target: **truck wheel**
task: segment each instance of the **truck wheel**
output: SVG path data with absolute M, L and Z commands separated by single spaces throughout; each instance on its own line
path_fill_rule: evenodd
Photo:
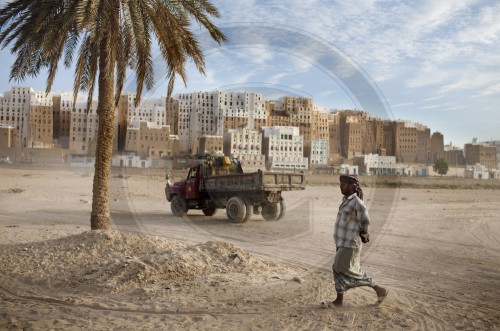
M 211 206 L 212 207 L 208 207 L 202 210 L 204 215 L 207 216 L 213 216 L 217 211 L 217 209 L 216 208 Z
M 279 203 L 279 214 L 277 219 L 279 220 L 283 218 L 286 212 L 286 206 L 284 200 L 281 200 Z
M 184 199 L 177 197 L 179 196 L 174 196 L 171 201 L 171 210 L 173 215 L 178 217 L 182 217 L 183 216 L 187 213 L 188 209 L 184 200 Z
M 245 216 L 242 222 L 242 223 L 246 222 L 251 219 L 254 210 L 253 206 L 254 207 L 250 200 L 246 199 L 244 199 L 245 205 L 246 207 L 246 211 Z
M 263 218 L 267 221 L 274 221 L 278 219 L 279 215 L 278 208 L 278 204 L 276 203 L 266 203 L 262 205 L 262 211 L 261 213 Z
M 229 219 L 230 220 L 234 223 L 239 223 L 243 222 L 245 218 L 247 213 L 246 206 L 245 202 L 239 197 L 233 197 L 228 200 L 226 207 L 226 212 Z

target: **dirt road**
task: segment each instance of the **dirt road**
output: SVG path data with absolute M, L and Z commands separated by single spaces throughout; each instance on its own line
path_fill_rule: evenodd
M 363 248 L 362 267 L 378 281 L 391 289 L 390 297 L 381 308 L 369 304 L 372 293 L 367 289 L 359 289 L 347 294 L 346 307 L 336 312 L 316 310 L 316 305 L 334 295 L 329 272 L 334 255 L 332 235 L 334 219 L 341 197 L 337 186 L 308 186 L 305 191 L 283 193 L 287 206 L 287 215 L 282 221 L 268 222 L 257 216 L 246 224 L 231 224 L 222 209 L 214 217 L 207 217 L 197 211 L 191 211 L 184 219 L 173 216 L 163 194 L 164 180 L 159 176 L 115 174 L 111 186 L 111 203 L 113 227 L 122 232 L 138 233 L 177 240 L 187 243 L 202 243 L 208 241 L 224 241 L 274 261 L 298 266 L 301 271 L 300 278 L 311 282 L 301 291 L 295 292 L 301 300 L 293 302 L 294 291 L 289 294 L 290 304 L 250 305 L 252 313 L 242 308 L 239 318 L 248 318 L 242 329 L 251 329 L 252 321 L 261 320 L 264 328 L 277 329 L 282 325 L 297 329 L 332 329 L 348 327 L 411 329 L 490 329 L 500 327 L 500 282 L 498 278 L 500 271 L 500 190 L 446 190 L 367 188 L 364 195 L 372 218 L 371 242 Z M 0 249 L 16 244 L 52 239 L 89 230 L 92 176 L 88 171 L 49 169 L 36 170 L 1 168 L 0 197 Z M 4 287 L 3 297 L 15 302 L 15 293 Z M 234 314 L 219 326 L 237 326 Z M 210 315 L 210 309 L 198 311 L 199 316 Z M 201 328 L 205 324 L 194 324 Z

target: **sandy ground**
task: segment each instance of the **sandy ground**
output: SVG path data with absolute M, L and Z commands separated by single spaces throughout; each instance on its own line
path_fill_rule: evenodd
M 278 222 L 267 222 L 256 216 L 246 224 L 231 224 L 222 210 L 212 217 L 205 217 L 200 211 L 191 211 L 186 218 L 173 218 L 163 193 L 165 181 L 159 172 L 146 172 L 142 175 L 114 171 L 110 191 L 113 231 L 90 231 L 92 170 L 72 170 L 65 168 L 0 168 L 0 329 L 54 329 L 187 330 L 343 330 L 347 329 L 392 330 L 500 330 L 500 190 L 364 189 L 372 220 L 371 241 L 363 247 L 362 266 L 380 284 L 391 289 L 388 297 L 380 306 L 372 289 L 361 288 L 348 291 L 342 308 L 324 309 L 319 303 L 335 298 L 330 268 L 335 253 L 332 237 L 334 219 L 341 197 L 337 186 L 307 186 L 305 191 L 283 192 L 288 207 L 286 217 Z

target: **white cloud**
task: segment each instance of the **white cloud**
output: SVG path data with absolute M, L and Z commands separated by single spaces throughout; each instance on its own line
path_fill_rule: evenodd
M 396 108 L 403 107 L 412 106 L 415 104 L 412 102 L 403 102 L 405 103 L 400 103 L 391 105 L 391 108 Z
M 247 47 L 239 47 L 232 49 L 232 53 L 240 60 L 248 63 L 257 64 L 268 64 L 272 62 L 273 58 L 273 54 L 270 50 L 265 47 L 257 46 L 251 46 Z
M 205 71 L 205 75 L 204 80 L 207 84 L 212 84 L 216 83 L 216 79 L 215 78 L 217 73 L 216 70 L 209 68 L 208 67 Z
M 304 86 L 303 84 L 294 84 L 290 85 L 290 87 L 296 90 L 301 90 L 305 87 Z
M 457 74 L 455 71 L 450 71 L 442 70 L 432 63 L 425 63 L 422 68 L 416 72 L 414 77 L 406 80 L 406 86 L 412 88 L 433 85 L 446 82 L 453 76 Z
M 312 63 L 305 60 L 301 58 L 295 57 L 291 57 L 290 60 L 290 66 L 295 70 L 298 72 L 306 72 L 311 69 L 314 65 Z
M 427 0 L 419 7 L 413 8 L 412 13 L 414 14 L 406 18 L 406 24 L 402 27 L 404 28 L 403 32 L 410 34 L 414 38 L 420 38 L 423 36 L 433 32 L 443 27 L 447 27 L 452 22 L 456 16 L 460 16 L 462 12 L 475 2 L 474 0 L 469 1 L 465 0 L 459 1 L 441 1 Z
M 457 34 L 457 41 L 464 43 L 481 43 L 490 44 L 498 40 L 500 35 L 500 4 L 496 4 L 495 6 L 486 6 L 480 10 L 480 11 L 472 25 L 465 28 Z
M 497 83 L 499 79 L 498 73 L 494 72 L 486 72 L 469 70 L 461 75 L 455 82 L 444 85 L 437 91 L 440 93 L 447 93 L 453 91 L 459 90 L 463 90 L 480 89 L 486 86 Z
M 269 76 L 267 81 L 272 84 L 279 84 L 283 78 L 287 76 L 287 74 L 283 72 L 279 72 L 281 73 L 276 73 Z
M 331 89 L 329 90 L 323 91 L 319 93 L 317 93 L 318 98 L 319 97 L 323 97 L 332 95 L 336 93 L 337 92 L 333 89 Z
M 414 77 L 407 82 L 410 87 L 446 83 L 450 75 L 439 65 L 472 50 L 467 50 L 467 45 L 456 44 L 455 34 L 463 29 L 462 25 L 468 14 L 471 6 L 475 5 L 476 0 L 450 1 L 429 1 L 415 3 L 362 0 L 345 2 L 319 1 L 293 1 L 293 3 L 276 1 L 259 2 L 247 0 L 232 4 L 218 0 L 215 5 L 221 6 L 228 15 L 227 20 L 234 22 L 239 18 L 245 22 L 253 21 L 297 26 L 319 36 L 344 51 L 358 63 L 378 82 L 397 79 L 410 72 Z M 421 73 L 419 62 L 424 66 L 433 66 L 439 70 L 430 76 L 425 71 Z M 413 68 L 402 64 L 411 58 L 417 64 Z M 472 56 L 483 54 L 483 52 L 474 51 Z M 342 75 L 350 74 L 341 71 Z
M 444 107 L 440 108 L 440 111 L 444 112 L 455 111 L 464 110 L 468 108 L 465 106 L 450 106 L 448 107 Z
M 475 95 L 471 96 L 476 98 L 479 97 L 483 97 L 493 95 L 500 95 L 500 83 L 489 86 L 485 89 L 478 91 Z
M 433 101 L 438 100 L 443 98 L 443 96 L 441 95 L 437 95 L 435 96 L 434 96 L 423 99 L 424 102 Z
M 424 110 L 429 109 L 434 109 L 442 107 L 443 106 L 436 104 L 432 104 L 434 105 L 421 106 L 416 109 Z

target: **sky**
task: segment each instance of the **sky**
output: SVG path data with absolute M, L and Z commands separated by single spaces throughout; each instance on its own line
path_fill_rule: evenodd
M 445 143 L 461 147 L 475 138 L 479 141 L 500 140 L 500 1 L 460 0 L 419 1 L 373 0 L 334 1 L 330 0 L 211 0 L 222 16 L 214 21 L 230 39 L 227 45 L 219 46 L 209 42 L 205 32 L 194 26 L 205 54 L 206 64 L 206 76 L 200 76 L 191 63 L 187 63 L 188 81 L 186 87 L 178 80 L 174 93 L 221 90 L 260 92 L 268 99 L 289 95 L 311 97 L 314 103 L 330 109 L 360 109 L 380 118 L 417 122 L 443 134 Z M 38 78 L 17 82 L 7 80 L 14 58 L 6 48 L 0 52 L 0 93 L 16 85 L 30 86 L 37 90 L 45 90 L 46 75 L 41 72 Z M 156 52 L 155 56 L 156 88 L 144 94 L 144 98 L 156 98 L 167 93 L 160 58 Z M 72 91 L 73 71 L 60 69 L 52 91 Z M 124 84 L 127 91 L 134 91 L 133 76 Z

